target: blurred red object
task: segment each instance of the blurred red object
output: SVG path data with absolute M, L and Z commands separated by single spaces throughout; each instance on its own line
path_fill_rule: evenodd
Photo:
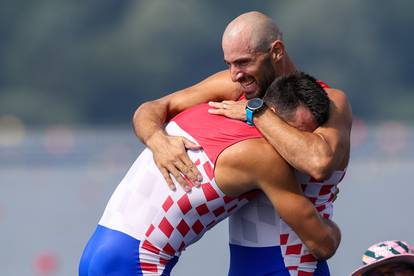
M 48 252 L 43 252 L 34 257 L 34 269 L 37 275 L 53 275 L 58 269 L 58 259 L 56 255 L 52 253 Z

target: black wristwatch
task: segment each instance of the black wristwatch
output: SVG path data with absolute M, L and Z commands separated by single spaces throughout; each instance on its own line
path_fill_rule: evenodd
M 258 98 L 254 98 L 249 100 L 248 100 L 246 108 L 246 123 L 252 126 L 254 125 L 253 120 L 253 118 L 254 114 L 255 114 L 262 110 L 266 107 L 266 105 L 262 99 Z

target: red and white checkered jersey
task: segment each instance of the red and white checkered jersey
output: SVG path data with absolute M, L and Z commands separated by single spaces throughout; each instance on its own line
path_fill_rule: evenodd
M 233 197 L 225 196 L 217 186 L 214 180 L 213 169 L 213 164 L 203 150 L 195 151 L 189 151 L 189 156 L 203 176 L 203 182 L 200 188 L 193 188 L 191 193 L 184 192 L 178 184 L 176 193 L 170 190 L 155 164 L 150 150 L 145 149 L 134 163 L 116 189 L 109 201 L 99 224 L 106 227 L 125 233 L 141 241 L 140 245 L 139 254 L 142 270 L 149 272 L 163 271 L 166 263 L 174 256 L 178 256 L 183 249 L 201 238 L 206 231 L 250 201 L 254 193 L 245 194 L 239 197 Z M 166 128 L 167 134 L 183 136 L 195 142 L 194 138 L 184 131 L 174 122 L 170 122 Z
M 259 247 L 280 246 L 286 267 L 289 269 L 291 275 L 312 275 L 314 270 L 316 269 L 317 261 L 302 242 L 293 230 L 281 219 L 273 208 L 271 203 L 264 194 L 261 194 L 230 217 L 229 220 L 230 243 L 243 246 L 252 247 Z M 331 218 L 333 214 L 333 200 L 336 192 L 337 186 L 344 176 L 346 171 L 335 171 L 330 178 L 322 182 L 318 182 L 303 173 L 296 171 L 295 173 L 298 180 L 302 185 L 303 192 L 312 202 L 320 214 L 324 217 Z

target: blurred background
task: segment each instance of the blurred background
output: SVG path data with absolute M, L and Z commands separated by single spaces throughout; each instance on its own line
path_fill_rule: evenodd
M 346 275 L 360 265 L 360 257 L 368 246 L 381 240 L 401 239 L 414 244 L 412 215 L 414 163 L 414 77 L 414 35 L 414 2 L 410 1 L 306 1 L 197 1 L 193 0 L 171 1 L 112 1 L 106 0 L 74 1 L 50 0 L 28 1 L 0 1 L 0 275 L 76 275 L 78 260 L 85 244 L 95 227 L 112 192 L 143 147 L 133 134 L 131 118 L 139 104 L 193 84 L 213 73 L 225 68 L 221 47 L 221 36 L 226 24 L 241 13 L 253 10 L 261 11 L 272 17 L 283 31 L 286 48 L 298 68 L 346 92 L 353 107 L 352 158 L 337 201 L 334 219 L 342 228 L 343 240 L 337 253 L 330 261 L 332 275 Z M 173 272 L 177 275 L 226 275 L 228 267 L 227 223 L 224 222 L 211 231 L 198 243 L 187 249 Z

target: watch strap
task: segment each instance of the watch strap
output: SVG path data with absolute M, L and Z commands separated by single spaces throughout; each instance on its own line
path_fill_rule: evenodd
M 255 125 L 254 124 L 253 119 L 253 113 L 254 113 L 251 109 L 247 108 L 246 109 L 246 123 L 251 126 Z

